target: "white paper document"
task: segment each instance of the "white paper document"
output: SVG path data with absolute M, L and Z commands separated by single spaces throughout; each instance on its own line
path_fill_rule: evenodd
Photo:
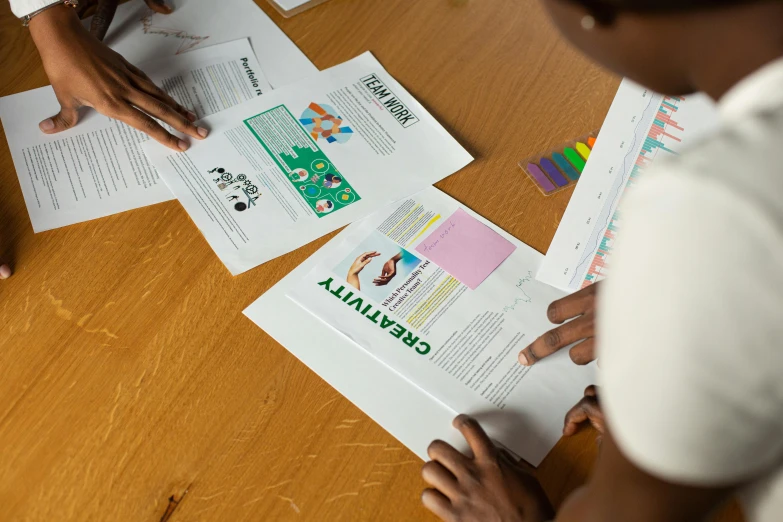
M 327 0 L 270 0 L 270 2 L 284 17 L 290 17 L 324 3 Z
M 450 422 L 456 413 L 467 413 L 477 417 L 495 440 L 536 466 L 560 438 L 565 414 L 581 397 L 585 387 L 595 382 L 594 366 L 581 367 L 573 364 L 565 350 L 527 368 L 518 364 L 517 353 L 552 326 L 546 318 L 547 305 L 565 294 L 533 279 L 544 257 L 433 187 L 390 205 L 347 228 L 244 312 L 252 320 L 424 459 L 427 445 L 436 437 L 456 441 Z M 504 260 L 474 291 L 433 261 L 440 248 L 462 248 L 473 263 L 483 256 Z M 477 242 L 497 245 L 477 254 L 469 252 Z M 498 255 L 501 240 L 516 247 Z M 461 228 L 473 227 L 470 234 L 458 235 Z M 459 237 L 457 244 L 448 245 L 454 235 Z
M 372 213 L 384 205 L 427 187 L 467 165 L 473 159 L 402 86 L 394 80 L 369 52 L 364 55 L 244 104 L 203 119 L 212 134 L 204 141 L 194 142 L 188 151 L 179 153 L 150 142 L 143 146 L 147 156 L 232 274 L 236 275 L 297 248 L 325 234 Z
M 317 72 L 316 68 L 311 62 L 267 15 L 251 0 L 166 0 L 175 9 L 171 14 L 165 15 L 154 13 L 141 1 L 126 2 L 118 7 L 112 24 L 104 40 L 106 44 L 121 54 L 130 62 L 136 64 L 242 38 L 249 38 L 261 67 L 274 88 L 299 80 Z
M 556 233 L 537 278 L 542 281 L 567 291 L 572 292 L 602 279 L 609 273 L 613 244 L 622 227 L 622 216 L 618 209 L 625 190 L 630 190 L 651 165 L 679 152 L 690 143 L 697 141 L 717 128 L 718 116 L 713 102 L 702 94 L 683 97 L 663 96 L 624 79 L 618 91 Z
M 173 199 L 172 195 L 143 154 L 140 144 L 148 140 L 148 136 L 123 123 L 91 110 L 81 110 L 83 117 L 74 128 L 55 134 L 43 134 L 38 127 L 38 122 L 59 112 L 59 104 L 51 87 L 47 86 L 0 99 L 0 114 L 34 230 L 38 232 L 85 221 Z M 271 89 L 246 38 L 147 63 L 140 66 L 152 80 L 200 118 L 254 98 Z

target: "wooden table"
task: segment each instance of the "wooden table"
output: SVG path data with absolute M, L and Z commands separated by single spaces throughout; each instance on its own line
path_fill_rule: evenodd
M 242 315 L 241 310 L 332 237 L 322 239 L 233 279 L 176 201 L 37 235 L 33 234 L 4 135 L 0 139 L 0 259 L 12 262 L 16 274 L 0 286 L 0 520 L 182 521 L 201 520 L 432 520 L 419 503 L 421 461 Z M 571 191 L 544 198 L 516 166 L 521 159 L 600 127 L 619 81 L 585 60 L 560 39 L 535 0 L 333 0 L 286 21 L 262 0 L 257 1 L 319 68 L 330 67 L 369 49 L 477 159 L 437 186 L 539 251 L 546 252 Z M 0 96 L 46 85 L 48 81 L 30 37 L 0 0 Z M 593 431 L 585 430 L 577 436 L 560 442 L 540 467 L 540 479 L 556 504 L 585 479 L 596 453 Z M 740 520 L 735 507 L 719 519 L 725 522 Z M 342 27 L 344 37 L 331 39 L 328 27 Z

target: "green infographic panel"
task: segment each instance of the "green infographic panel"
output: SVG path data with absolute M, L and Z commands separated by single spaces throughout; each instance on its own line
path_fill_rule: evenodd
M 312 103 L 303 113 L 299 122 L 283 104 L 247 119 L 243 121 L 295 187 L 300 195 L 314 211 L 319 218 L 335 211 L 362 199 L 316 143 L 319 138 L 336 146 L 346 142 L 352 132 L 349 127 L 341 126 L 343 120 L 335 115 L 331 107 Z M 309 135 L 305 128 L 311 130 Z

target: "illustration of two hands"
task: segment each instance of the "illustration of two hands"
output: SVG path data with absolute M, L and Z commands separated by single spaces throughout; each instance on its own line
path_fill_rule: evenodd
M 378 251 L 369 251 L 358 256 L 349 269 L 347 276 L 347 282 L 356 288 L 360 290 L 359 274 L 372 260 L 372 259 L 381 255 Z M 380 275 L 372 281 L 375 286 L 383 286 L 389 283 L 396 275 L 396 267 L 397 263 L 402 257 L 402 252 L 399 252 L 383 264 Z

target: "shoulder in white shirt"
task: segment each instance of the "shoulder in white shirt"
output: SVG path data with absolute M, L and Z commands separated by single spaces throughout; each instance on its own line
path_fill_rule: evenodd
M 646 176 L 628 195 L 623 204 L 624 224 L 614 252 L 612 271 L 600 296 L 598 332 L 604 407 L 611 431 L 622 451 L 640 468 L 667 481 L 702 486 L 735 485 L 751 481 L 746 500 L 746 515 L 750 521 L 777 522 L 783 512 L 783 159 L 783 58 L 743 80 L 719 103 L 723 123 L 718 134 Z
M 58 2 L 60 0 L 10 0 L 11 9 L 14 15 L 21 18 L 47 6 Z

